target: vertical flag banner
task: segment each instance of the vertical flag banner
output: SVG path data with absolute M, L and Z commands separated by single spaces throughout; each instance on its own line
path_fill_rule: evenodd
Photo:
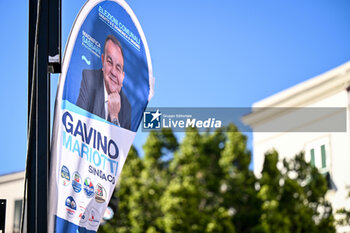
M 116 184 L 146 107 L 153 94 L 154 81 L 150 56 L 145 36 L 137 19 L 130 7 L 122 0 L 103 1 L 99 0 L 89 0 L 81 9 L 74 23 L 67 43 L 57 92 L 51 148 L 51 154 L 49 212 L 49 232 L 96 232 L 103 217 Z

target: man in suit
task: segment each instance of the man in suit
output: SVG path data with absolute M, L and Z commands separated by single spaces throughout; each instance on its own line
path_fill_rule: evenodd
M 76 105 L 98 116 L 124 128 L 130 129 L 131 125 L 131 106 L 126 96 L 123 92 L 122 87 L 125 74 L 123 69 L 124 67 L 124 55 L 120 43 L 114 35 L 108 35 L 105 41 L 104 52 L 101 57 L 102 61 L 102 69 L 96 70 L 83 70 L 82 78 L 79 95 Z

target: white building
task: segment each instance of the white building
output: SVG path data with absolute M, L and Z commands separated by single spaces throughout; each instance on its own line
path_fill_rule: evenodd
M 24 178 L 25 174 L 22 170 L 22 172 L 13 173 L 0 176 L 0 199 L 6 199 L 6 210 L 5 233 L 20 233 L 20 220 L 22 212 L 22 207 L 24 191 Z
M 321 170 L 322 173 L 328 173 L 333 183 L 327 194 L 327 198 L 332 204 L 334 209 L 338 209 L 345 206 L 350 207 L 349 202 L 346 198 L 350 190 L 350 136 L 349 131 L 350 77 L 350 61 L 325 73 L 290 88 L 258 102 L 254 104 L 252 113 L 244 117 L 243 121 L 252 127 L 253 131 L 253 149 L 254 173 L 259 176 L 261 172 L 263 164 L 265 152 L 272 149 L 276 149 L 280 155 L 280 159 L 285 158 L 291 158 L 301 151 L 305 151 L 305 158 Z M 307 114 L 305 110 L 312 110 Z M 315 106 L 319 111 L 314 111 Z

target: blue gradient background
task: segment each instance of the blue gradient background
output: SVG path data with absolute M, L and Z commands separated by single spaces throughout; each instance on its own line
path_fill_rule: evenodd
M 190 1 L 133 0 L 128 2 L 138 18 L 145 33 L 150 50 L 156 82 L 155 87 L 155 95 L 148 105 L 153 107 L 250 107 L 253 103 L 338 66 L 350 60 L 350 1 L 346 0 L 333 1 L 325 0 L 296 1 L 260 0 L 239 1 L 235 0 L 209 1 L 194 0 Z M 0 87 L 0 97 L 2 104 L 0 127 L 1 131 L 0 138 L 1 152 L 0 174 L 23 170 L 25 166 L 26 154 L 27 113 L 28 13 L 28 0 L 0 1 L 0 21 L 1 35 L 0 72 L 2 83 Z M 65 46 L 73 22 L 85 0 L 62 0 L 62 46 Z M 139 152 L 147 137 L 147 133 L 138 132 L 134 143 Z M 51 104 L 53 108 L 57 85 L 58 75 L 51 77 Z M 180 140 L 183 134 L 177 134 Z

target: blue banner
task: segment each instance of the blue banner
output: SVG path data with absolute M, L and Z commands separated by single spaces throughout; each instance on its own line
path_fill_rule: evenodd
M 49 224 L 50 232 L 96 232 L 101 221 L 120 175 L 123 166 L 149 100 L 153 94 L 153 79 L 151 61 L 146 40 L 138 20 L 128 5 L 123 1 L 103 1 L 88 1 L 81 10 L 75 21 L 66 47 L 56 100 L 54 123 L 51 147 L 50 198 L 49 205 L 50 213 Z

